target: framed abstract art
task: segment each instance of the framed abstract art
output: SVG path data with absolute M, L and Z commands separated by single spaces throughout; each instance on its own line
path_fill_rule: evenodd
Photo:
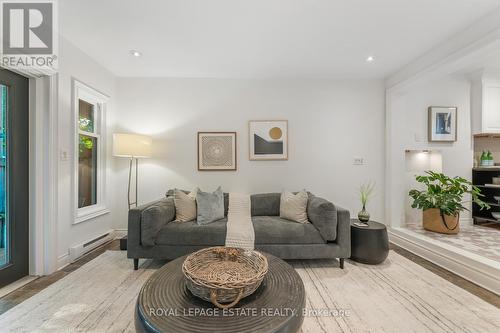
M 198 171 L 233 171 L 237 169 L 236 140 L 237 135 L 236 132 L 198 132 Z
M 249 123 L 249 160 L 288 160 L 288 121 L 284 120 L 251 120 Z
M 428 141 L 433 142 L 452 142 L 457 141 L 457 107 L 440 107 L 432 106 L 428 108 Z

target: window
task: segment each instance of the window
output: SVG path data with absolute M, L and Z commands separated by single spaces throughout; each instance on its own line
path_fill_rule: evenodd
M 95 106 L 79 98 L 79 117 L 78 121 L 79 131 L 79 144 L 78 189 L 78 208 L 91 206 L 97 204 L 97 182 L 98 152 L 100 148 L 99 135 L 94 129 L 94 114 L 99 111 Z
M 105 200 L 105 192 L 104 188 L 105 184 L 105 132 L 104 116 L 106 103 L 108 98 L 95 90 L 75 80 L 74 83 L 74 103 L 76 123 L 76 143 L 75 152 L 76 178 L 75 183 L 76 211 L 75 224 L 109 212 L 106 207 Z

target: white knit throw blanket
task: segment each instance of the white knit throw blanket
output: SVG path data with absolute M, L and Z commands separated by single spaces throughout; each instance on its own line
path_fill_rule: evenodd
M 253 250 L 254 248 L 255 235 L 253 225 L 251 218 L 251 203 L 249 194 L 231 193 L 229 195 L 229 202 L 226 241 L 225 244 L 228 247 L 234 247 L 241 248 L 245 250 Z

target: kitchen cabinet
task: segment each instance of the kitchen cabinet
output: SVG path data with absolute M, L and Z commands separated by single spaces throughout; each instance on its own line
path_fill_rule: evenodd
M 472 130 L 474 135 L 481 134 L 500 133 L 500 76 L 496 77 L 486 76 L 484 74 L 472 80 L 471 92 L 472 122 Z

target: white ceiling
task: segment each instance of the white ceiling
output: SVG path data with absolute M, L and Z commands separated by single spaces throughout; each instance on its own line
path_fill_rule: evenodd
M 139 76 L 244 78 L 292 77 L 303 78 L 384 78 L 441 42 L 464 29 L 500 5 L 500 0 L 141 0 L 64 0 L 59 2 L 61 34 L 117 76 Z M 138 59 L 129 54 L 131 49 L 139 50 L 144 55 Z M 372 54 L 376 60 L 372 63 L 366 63 L 365 58 Z

